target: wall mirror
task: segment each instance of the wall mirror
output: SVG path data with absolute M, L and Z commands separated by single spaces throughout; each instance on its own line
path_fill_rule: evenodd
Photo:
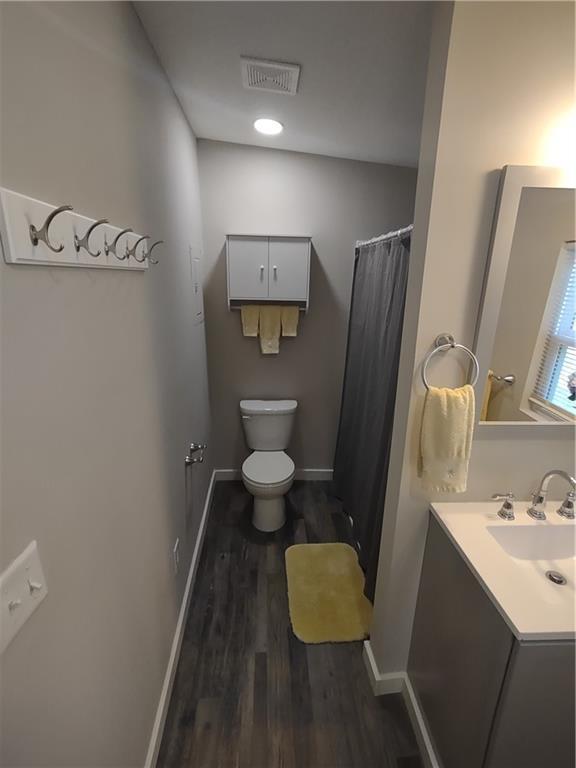
M 508 166 L 503 169 L 476 341 L 476 352 L 482 372 L 476 387 L 479 423 L 495 423 L 574 426 L 576 422 L 576 338 L 575 329 L 576 307 L 575 189 L 561 187 L 562 170 L 538 167 Z

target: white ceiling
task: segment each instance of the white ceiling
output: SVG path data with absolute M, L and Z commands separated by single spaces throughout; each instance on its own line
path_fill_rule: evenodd
M 426 74 L 431 2 L 138 2 L 135 6 L 197 137 L 371 161 L 413 166 L 417 164 Z M 240 55 L 298 63 L 302 66 L 298 94 L 294 96 L 246 90 L 242 87 Z M 253 120 L 260 115 L 279 119 L 286 128 L 279 137 L 261 137 L 253 128 Z

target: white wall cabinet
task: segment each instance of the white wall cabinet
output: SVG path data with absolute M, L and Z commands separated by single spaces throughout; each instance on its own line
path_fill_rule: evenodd
M 227 235 L 227 258 L 228 302 L 231 309 L 246 301 L 298 303 L 303 309 L 307 309 L 309 297 L 309 282 L 311 241 L 309 237 L 253 236 Z

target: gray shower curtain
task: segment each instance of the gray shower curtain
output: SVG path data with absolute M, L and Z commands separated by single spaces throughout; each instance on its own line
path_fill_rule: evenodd
M 356 250 L 355 266 L 349 326 L 346 364 L 338 435 L 334 465 L 334 483 L 336 495 L 342 499 L 345 512 L 353 518 L 355 537 L 359 545 L 359 560 L 366 574 L 365 594 L 373 601 L 374 596 L 390 451 L 409 259 L 410 237 L 406 235 L 359 246 Z

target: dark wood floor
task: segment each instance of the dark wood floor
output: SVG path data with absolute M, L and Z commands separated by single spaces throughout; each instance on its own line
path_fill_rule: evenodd
M 230 768 L 421 768 L 416 742 L 400 695 L 373 697 L 363 663 L 361 643 L 305 645 L 293 635 L 289 621 L 284 560 L 284 550 L 293 543 L 349 541 L 349 524 L 337 501 L 331 498 L 327 482 L 295 482 L 288 499 L 289 521 L 283 530 L 274 534 L 260 534 L 250 526 L 251 499 L 240 482 L 217 483 L 194 590 L 158 763 L 162 768 Z

